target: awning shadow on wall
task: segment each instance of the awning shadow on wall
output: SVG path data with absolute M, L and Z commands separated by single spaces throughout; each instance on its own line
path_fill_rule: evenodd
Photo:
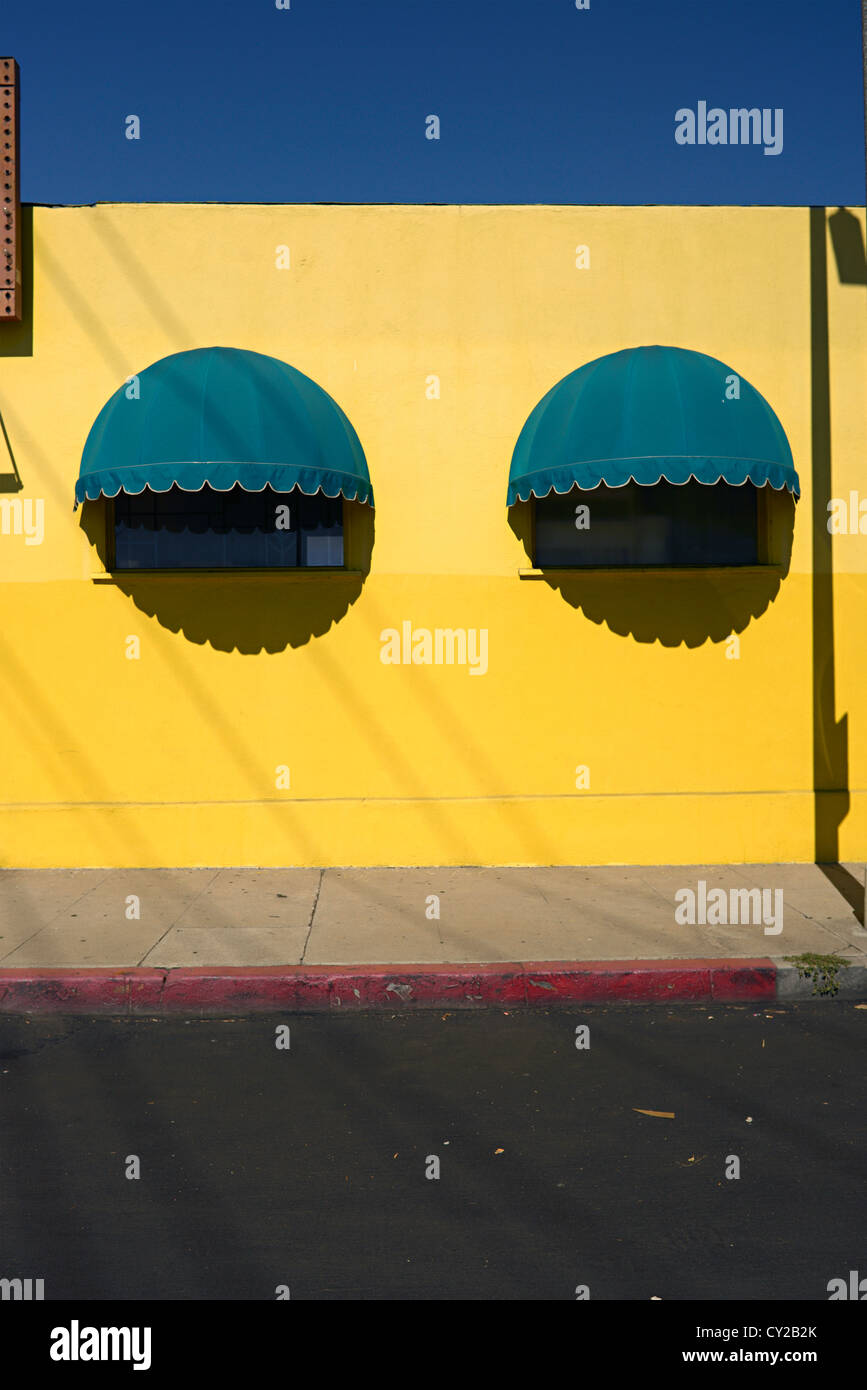
M 697 647 L 710 640 L 716 643 L 744 630 L 752 620 L 761 616 L 778 593 L 783 578 L 788 574 L 794 525 L 795 503 L 791 494 L 785 491 L 773 497 L 780 550 L 779 563 L 773 567 L 679 572 L 673 569 L 650 569 L 598 571 L 542 571 L 542 577 L 568 604 L 599 625 L 604 624 L 617 634 L 648 643 L 659 642 L 668 647 Z M 523 544 L 532 565 L 531 518 L 527 504 L 519 504 L 509 510 L 509 525 Z
M 375 536 L 374 510 L 366 505 L 347 503 L 352 509 L 350 571 L 317 574 L 314 570 L 292 573 L 216 572 L 172 574 L 113 571 L 113 582 L 140 610 L 174 633 L 182 633 L 191 643 L 212 645 L 217 650 L 252 655 L 265 651 L 273 653 L 301 646 L 326 633 L 334 623 L 340 621 L 359 596 L 369 571 Z M 84 502 L 79 523 L 107 568 L 107 555 L 104 513 L 99 503 Z

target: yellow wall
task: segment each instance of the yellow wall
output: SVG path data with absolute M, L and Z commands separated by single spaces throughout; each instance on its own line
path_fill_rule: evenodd
M 558 864 L 810 860 L 814 858 L 810 250 L 808 209 L 141 205 L 34 209 L 33 355 L 20 354 L 23 331 L 0 323 L 0 407 L 24 488 L 19 497 L 46 500 L 43 544 L 0 534 L 0 862 L 5 865 Z M 280 357 L 319 382 L 350 416 L 364 447 L 376 496 L 375 540 L 366 581 L 305 576 L 144 576 L 119 584 L 93 581 L 101 563 L 71 507 L 82 447 L 96 413 L 125 378 L 170 353 L 218 343 Z M 629 346 L 659 342 L 718 356 L 762 392 L 783 422 L 801 480 L 789 572 L 597 575 L 557 583 L 518 575 L 530 562 L 504 507 L 511 451 L 526 416 L 552 384 L 587 360 Z M 834 858 L 867 858 L 867 536 L 834 538 L 835 719 L 848 713 L 847 767 L 830 781 L 850 789 Z M 863 286 L 841 283 L 827 236 L 833 496 L 867 488 L 867 329 Z M 407 619 L 416 627 L 488 628 L 490 670 L 382 665 L 380 632 Z M 590 790 L 575 790 L 576 764 L 590 767 Z M 590 246 L 590 269 L 575 269 L 576 245 Z M 276 765 L 291 767 L 290 789 L 275 787 Z M 290 247 L 291 269 L 275 269 L 277 246 Z M 731 630 L 740 632 L 740 659 L 726 658 Z M 426 399 L 426 379 L 440 377 L 441 399 Z M 125 657 L 129 635 L 141 640 L 140 660 Z M 822 800 L 832 822 L 846 798 Z

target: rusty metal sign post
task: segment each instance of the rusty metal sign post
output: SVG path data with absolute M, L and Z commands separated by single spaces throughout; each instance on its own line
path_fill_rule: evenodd
M 12 58 L 0 58 L 0 171 L 0 209 L 0 252 L 0 318 L 20 320 L 22 315 L 20 186 L 19 177 L 20 156 L 19 143 L 19 71 L 17 62 Z

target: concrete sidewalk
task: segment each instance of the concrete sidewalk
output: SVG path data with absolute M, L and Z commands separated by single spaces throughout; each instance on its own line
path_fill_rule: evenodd
M 114 869 L 0 870 L 0 971 L 36 968 L 220 967 L 493 964 L 500 962 L 699 961 L 796 955 L 806 952 L 840 955 L 867 968 L 867 933 L 863 925 L 864 866 L 769 865 L 560 868 L 284 869 Z M 699 881 L 731 898 L 732 889 L 782 890 L 782 932 L 767 933 L 762 922 L 744 925 L 679 925 L 675 920 L 676 894 L 685 888 L 700 896 Z

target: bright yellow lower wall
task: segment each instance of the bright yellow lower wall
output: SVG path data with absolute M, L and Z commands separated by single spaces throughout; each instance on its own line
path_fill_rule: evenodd
M 102 205 L 34 209 L 33 353 L 21 352 L 22 331 L 0 323 L 0 407 L 24 490 L 0 496 L 45 500 L 45 536 L 40 546 L 0 534 L 0 863 L 7 865 L 218 865 L 691 863 L 815 858 L 810 257 L 808 208 L 664 208 Z M 364 578 L 185 576 L 94 582 L 100 563 L 71 506 L 83 444 L 94 416 L 126 377 L 169 353 L 213 343 L 273 354 L 317 380 L 350 416 L 365 449 L 377 503 L 370 573 Z M 518 576 L 531 563 L 509 523 L 505 495 L 511 452 L 525 417 L 552 384 L 587 360 L 627 346 L 656 343 L 695 349 L 720 358 L 764 393 L 785 426 L 802 483 L 788 574 L 592 575 L 562 583 Z M 867 858 L 867 535 L 834 537 L 832 717 L 846 716 L 847 753 L 818 802 L 833 858 Z M 863 285 L 841 283 L 826 237 L 833 495 L 867 494 L 867 328 Z M 488 629 L 488 668 L 382 665 L 380 633 L 407 620 L 417 628 Z M 576 269 L 576 246 L 589 246 L 590 269 Z M 589 769 L 589 788 L 576 789 L 576 766 Z M 278 247 L 289 247 L 290 269 L 277 270 Z M 129 636 L 140 638 L 140 658 L 126 658 Z M 279 765 L 289 767 L 289 788 L 275 785 Z

